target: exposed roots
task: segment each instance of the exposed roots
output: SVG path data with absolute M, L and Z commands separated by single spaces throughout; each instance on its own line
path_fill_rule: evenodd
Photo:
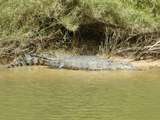
M 126 57 L 130 56 L 135 57 L 138 61 L 139 59 L 154 58 L 160 58 L 160 32 L 144 33 L 142 33 L 134 34 L 137 33 L 120 27 L 103 23 L 105 22 L 96 21 L 95 22 L 87 24 L 81 24 L 77 30 L 75 31 L 71 31 L 69 30 L 64 26 L 60 24 L 55 24 L 52 29 L 54 29 L 54 31 L 45 37 L 28 38 L 28 40 L 24 41 L 17 40 L 3 41 L 0 44 L 0 63 L 4 63 L 3 64 L 7 63 L 11 61 L 20 55 L 32 53 L 38 53 L 43 51 L 61 49 L 71 50 L 75 48 L 78 49 L 78 53 L 80 54 L 87 55 L 94 55 L 98 53 L 102 53 L 108 55 L 115 55 L 126 56 Z

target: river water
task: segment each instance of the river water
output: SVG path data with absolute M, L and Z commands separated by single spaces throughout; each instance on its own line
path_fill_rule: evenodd
M 63 70 L 55 70 L 42 67 L 24 67 L 26 68 L 6 69 L 0 69 L 0 120 L 159 120 L 160 118 L 160 70 L 136 71 L 104 71 L 98 72 Z

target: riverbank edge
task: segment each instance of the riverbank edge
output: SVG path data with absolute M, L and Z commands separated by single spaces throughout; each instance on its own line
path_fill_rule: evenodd
M 122 61 L 130 63 L 135 67 L 136 67 L 137 70 L 145 70 L 156 69 L 160 69 L 160 59 L 153 59 L 139 60 L 135 60 L 132 58 L 128 58 L 120 57 L 114 56 L 116 57 L 112 57 L 111 60 L 116 61 Z
M 160 59 L 154 59 L 140 60 L 135 60 L 132 58 L 126 58 L 118 56 L 113 56 L 110 58 L 105 57 L 107 56 L 100 56 L 102 55 L 97 56 L 95 55 L 96 57 L 107 59 L 115 62 L 119 62 L 128 63 L 134 66 L 132 67 L 135 67 L 135 70 L 143 70 L 143 71 L 147 70 L 156 69 L 160 69 Z M 72 55 L 64 54 L 59 56 L 62 56 L 60 57 L 65 56 L 70 56 Z M 46 66 L 39 65 L 41 66 L 37 65 L 33 65 L 33 66 L 44 67 Z M 3 67 L 5 67 L 5 64 L 1 64 L 0 62 L 0 66 Z M 31 67 L 30 65 L 29 67 Z

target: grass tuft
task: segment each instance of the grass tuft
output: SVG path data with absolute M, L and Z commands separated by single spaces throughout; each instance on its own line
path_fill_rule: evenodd
M 129 28 L 140 31 L 140 32 L 157 30 L 160 26 L 160 0 L 144 0 L 146 1 L 140 0 L 53 0 L 13 0 L 0 0 L 0 38 L 11 37 L 17 36 L 21 38 L 37 36 L 41 36 L 48 35 L 50 32 L 46 29 L 54 24 L 53 18 L 57 20 L 59 23 L 64 25 L 68 30 L 74 31 L 78 28 L 80 24 L 85 23 L 90 23 L 95 19 L 110 23 L 127 28 Z

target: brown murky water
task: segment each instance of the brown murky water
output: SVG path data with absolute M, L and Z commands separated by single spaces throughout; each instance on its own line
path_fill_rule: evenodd
M 0 69 L 0 120 L 159 120 L 160 118 L 160 70 L 136 71 L 104 71 L 98 72 L 63 70 L 54 70 L 42 67 L 24 67 L 26 68 L 6 69 Z

